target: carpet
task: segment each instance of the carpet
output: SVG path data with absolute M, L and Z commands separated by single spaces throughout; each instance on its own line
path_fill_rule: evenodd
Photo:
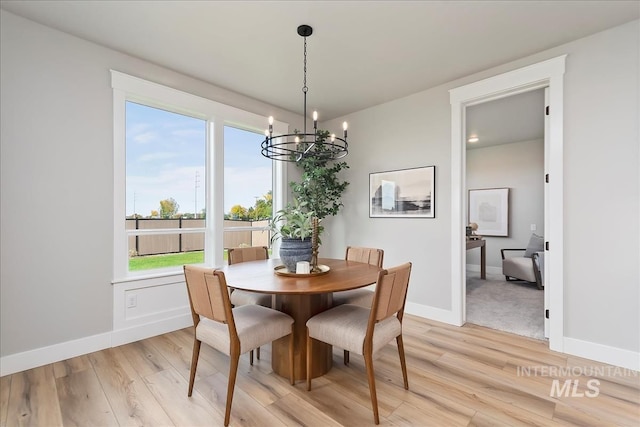
M 510 282 L 505 281 L 502 275 L 487 274 L 487 280 L 480 279 L 477 274 L 470 272 L 467 277 L 466 322 L 541 340 L 544 339 L 544 291 L 537 289 L 535 284 L 520 281 Z

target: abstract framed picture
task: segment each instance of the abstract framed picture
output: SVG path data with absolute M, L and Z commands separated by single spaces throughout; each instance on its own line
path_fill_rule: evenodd
M 469 197 L 468 202 L 469 214 L 468 212 L 469 223 L 475 223 L 479 226 L 475 233 L 482 236 L 508 236 L 509 196 L 509 188 L 494 188 L 492 189 L 479 189 L 469 190 Z
M 369 216 L 373 218 L 387 218 L 391 217 L 412 218 L 435 218 L 435 166 L 422 167 L 383 172 L 370 173 L 370 190 L 369 195 L 370 207 Z

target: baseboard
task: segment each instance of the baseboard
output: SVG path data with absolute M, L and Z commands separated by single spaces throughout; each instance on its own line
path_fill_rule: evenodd
M 132 342 L 143 340 L 143 339 L 153 337 L 175 331 L 189 326 L 193 326 L 193 319 L 191 313 L 172 317 L 167 319 L 138 326 L 133 326 L 129 328 L 113 331 L 112 338 L 112 342 L 111 346 L 114 347 Z
M 564 349 L 563 353 L 572 355 L 595 361 L 636 371 L 640 371 L 640 353 L 596 343 L 584 341 L 572 338 L 564 337 L 563 339 Z M 428 319 L 445 323 L 456 326 L 460 326 L 456 320 L 452 312 L 434 307 L 408 302 L 405 307 L 405 313 Z
M 442 309 L 430 306 L 413 303 L 407 301 L 405 307 L 405 312 L 408 314 L 414 315 L 428 319 L 445 323 L 456 326 L 461 326 L 455 317 L 452 311 Z
M 111 347 L 111 332 L 108 332 L 83 338 L 65 342 L 20 353 L 10 355 L 0 358 L 0 376 L 3 376 L 67 359 L 79 356 Z
M 112 332 L 112 347 L 122 345 L 181 329 L 193 325 L 193 321 L 191 313 L 171 317 L 157 321 L 131 327 L 124 329 L 116 330 Z
M 117 346 L 155 336 L 181 329 L 194 324 L 190 313 L 150 323 L 70 341 L 24 352 L 10 355 L 0 358 L 0 376 L 3 376 L 83 355 L 108 348 Z
M 576 339 L 572 338 L 564 337 L 563 341 L 564 347 L 564 353 L 573 355 L 608 364 L 637 371 L 640 371 L 640 353 L 596 343 Z

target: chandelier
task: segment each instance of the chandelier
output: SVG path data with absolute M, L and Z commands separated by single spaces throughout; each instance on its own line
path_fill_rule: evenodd
M 323 160 L 334 160 L 342 158 L 348 154 L 347 132 L 347 122 L 343 122 L 343 137 L 339 137 L 334 134 L 329 135 L 327 131 L 319 131 L 317 127 L 318 113 L 313 111 L 313 132 L 307 132 L 307 94 L 308 90 L 307 83 L 307 37 L 311 35 L 313 31 L 312 27 L 307 25 L 300 25 L 297 29 L 297 33 L 304 38 L 304 74 L 302 91 L 304 99 L 304 127 L 302 133 L 297 132 L 290 134 L 273 135 L 273 117 L 269 117 L 269 126 L 265 133 L 266 138 L 261 144 L 261 152 L 263 156 L 274 160 L 296 162 L 302 159 L 311 157 Z

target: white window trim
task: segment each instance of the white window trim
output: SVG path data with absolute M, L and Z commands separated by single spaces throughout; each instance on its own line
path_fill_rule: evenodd
M 114 160 L 113 237 L 113 284 L 136 281 L 182 273 L 178 268 L 148 270 L 141 272 L 129 272 L 128 267 L 128 233 L 125 228 L 126 204 L 126 137 L 125 102 L 130 101 L 187 115 L 207 121 L 206 132 L 208 142 L 213 134 L 214 145 L 207 142 L 206 157 L 205 191 L 214 197 L 206 197 L 206 209 L 207 215 L 205 229 L 189 229 L 189 232 L 205 232 L 205 264 L 212 267 L 223 265 L 224 209 L 224 126 L 228 125 L 262 133 L 267 123 L 267 117 L 259 115 L 120 72 L 110 69 L 113 92 L 114 142 L 113 146 Z M 281 209 L 286 195 L 287 169 L 281 162 L 273 161 L 273 203 L 276 210 Z M 289 125 L 283 122 L 274 121 L 274 133 L 288 133 Z M 162 230 L 163 235 L 172 230 Z M 180 233 L 187 232 L 181 228 Z

